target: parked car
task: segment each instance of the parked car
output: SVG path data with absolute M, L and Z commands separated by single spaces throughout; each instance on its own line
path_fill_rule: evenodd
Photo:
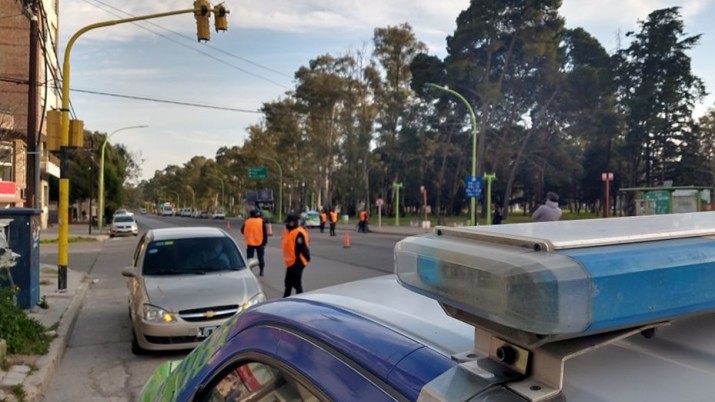
M 162 206 L 160 210 L 161 212 L 161 216 L 174 216 L 174 211 L 173 207 L 169 206 Z
M 110 225 L 109 230 L 109 236 L 112 237 L 124 235 L 129 235 L 138 236 L 138 226 L 135 220 L 133 215 L 127 214 L 115 214 Z
M 438 227 L 433 233 L 405 238 L 395 246 L 395 275 L 367 279 L 259 304 L 233 317 L 181 361 L 165 363 L 156 370 L 140 393 L 140 401 L 294 400 L 299 401 L 509 401 L 711 401 L 715 392 L 715 345 L 712 340 L 715 329 L 715 211 L 702 213 L 454 228 Z
M 181 209 L 180 216 L 183 217 L 191 217 L 193 213 L 193 212 L 192 208 L 188 207 Z
M 223 210 L 215 210 L 213 214 L 212 215 L 212 219 L 225 219 L 225 214 Z
M 306 212 L 301 213 L 301 217 L 302 221 L 301 223 L 304 227 L 311 228 L 320 226 L 320 216 L 318 211 L 311 210 Z
M 209 213 L 206 211 L 201 210 L 198 217 L 201 219 L 208 219 L 209 217 Z
M 147 209 L 145 208 L 140 208 L 140 213 L 143 214 L 147 214 Z
M 121 272 L 128 279 L 129 297 L 129 309 L 133 332 L 132 351 L 138 355 L 147 350 L 165 350 L 192 349 L 228 319 L 265 299 L 262 288 L 248 266 L 257 265 L 257 260 L 246 261 L 232 237 L 222 229 L 206 227 L 157 228 L 148 231 L 139 241 L 132 266 L 126 268 Z

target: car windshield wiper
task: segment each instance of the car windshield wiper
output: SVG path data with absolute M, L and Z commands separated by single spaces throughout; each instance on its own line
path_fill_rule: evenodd
M 152 272 L 144 273 L 144 276 L 156 276 L 171 275 L 175 275 L 183 273 L 184 272 L 174 271 L 155 271 L 157 272 Z
M 190 270 L 181 272 L 184 274 L 205 275 L 206 274 L 206 270 L 202 269 L 197 269 L 193 270 Z

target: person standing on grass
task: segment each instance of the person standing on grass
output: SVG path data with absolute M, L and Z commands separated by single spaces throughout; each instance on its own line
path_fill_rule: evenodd
M 558 203 L 559 197 L 556 193 L 552 192 L 547 192 L 546 203 L 538 207 L 532 216 L 532 220 L 537 222 L 556 221 L 560 219 L 562 215 L 562 211 L 559 207 Z

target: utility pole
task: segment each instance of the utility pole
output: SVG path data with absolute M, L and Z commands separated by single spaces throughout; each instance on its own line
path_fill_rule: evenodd
M 38 208 L 37 196 L 36 189 L 37 185 L 36 178 L 36 170 L 38 167 L 39 156 L 37 153 L 38 136 L 37 117 L 37 92 L 38 82 L 37 78 L 38 72 L 38 45 L 39 37 L 37 0 L 30 0 L 26 3 L 30 21 L 29 65 L 28 103 L 27 124 L 26 131 L 27 137 L 26 141 L 27 145 L 25 197 L 24 204 L 25 208 Z

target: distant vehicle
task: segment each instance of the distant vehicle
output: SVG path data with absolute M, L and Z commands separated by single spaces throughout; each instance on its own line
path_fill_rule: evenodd
M 145 208 L 141 208 L 140 211 L 141 214 L 147 214 L 147 209 Z
M 172 207 L 167 205 L 163 205 L 161 209 L 161 215 L 164 216 L 172 216 L 174 215 L 174 211 Z
M 216 210 L 212 215 L 212 219 L 225 219 L 225 214 L 223 210 Z
M 208 219 L 210 217 L 208 212 L 201 210 L 198 217 L 201 219 Z
M 306 212 L 301 213 L 301 218 L 303 222 L 303 226 L 309 228 L 320 227 L 320 215 L 318 211 L 311 210 Z
M 124 208 L 120 208 L 116 210 L 115 211 L 113 215 L 113 216 L 122 215 L 133 215 L 133 213 Z
M 711 401 L 715 392 L 715 289 L 715 211 L 636 217 L 437 229 L 432 233 L 408 237 L 394 245 L 394 275 L 368 279 L 265 302 L 235 316 L 180 361 L 161 364 L 139 394 L 139 401 L 433 401 L 507 402 L 555 401 Z
M 109 229 L 109 236 L 112 237 L 123 235 L 131 235 L 138 236 L 138 226 L 135 220 L 133 215 L 122 213 L 120 214 L 115 214 Z
M 191 217 L 193 212 L 192 208 L 188 207 L 181 209 L 180 216 L 183 217 Z
M 129 309 L 133 335 L 131 347 L 134 354 L 141 354 L 147 350 L 174 350 L 191 349 L 205 339 L 228 319 L 265 300 L 262 288 L 249 268 L 257 265 L 257 260 L 246 261 L 232 237 L 222 229 L 207 227 L 166 228 L 149 230 L 139 241 L 134 256 L 133 265 L 122 270 L 122 275 L 128 278 L 129 298 Z
M 269 189 L 262 189 L 257 191 L 247 191 L 245 194 L 245 201 L 244 208 L 245 216 L 249 216 L 251 211 L 260 211 L 262 216 L 269 221 L 272 219 L 275 209 L 275 203 L 273 195 L 273 190 Z

